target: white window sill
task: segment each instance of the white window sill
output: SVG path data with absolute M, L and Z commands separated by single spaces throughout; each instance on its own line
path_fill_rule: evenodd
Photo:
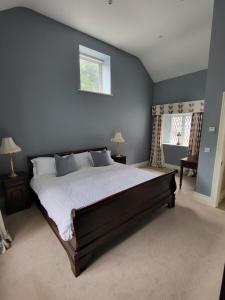
M 96 92 L 86 90 L 80 89 L 77 90 L 80 92 L 89 93 L 101 95 L 112 96 L 114 95 L 112 93 L 108 93 Z
M 167 143 L 163 143 L 163 145 L 167 145 L 177 147 L 181 147 L 188 148 L 188 146 L 184 145 L 179 145 Z

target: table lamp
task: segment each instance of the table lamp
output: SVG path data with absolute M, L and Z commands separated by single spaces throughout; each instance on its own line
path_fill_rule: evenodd
M 117 155 L 115 156 L 120 157 L 121 157 L 120 150 L 120 144 L 125 142 L 124 138 L 123 137 L 121 132 L 116 132 L 114 136 L 111 140 L 111 142 L 116 143 L 117 145 Z
M 178 140 L 176 145 L 181 145 L 180 141 L 181 133 L 179 131 L 177 134 Z
M 15 153 L 20 152 L 21 150 L 21 148 L 15 144 L 15 143 L 11 137 L 5 137 L 7 138 L 2 138 L 2 141 L 0 149 L 0 154 L 10 154 L 11 168 L 11 174 L 8 176 L 12 177 L 16 177 L 17 175 L 14 170 L 14 167 L 12 154 Z

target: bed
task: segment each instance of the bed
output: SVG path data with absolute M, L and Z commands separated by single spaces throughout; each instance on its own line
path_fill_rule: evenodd
M 158 176 L 152 174 L 148 171 L 144 171 L 130 166 L 126 166 L 116 163 L 111 166 L 85 169 L 66 176 L 62 179 L 50 177 L 44 177 L 38 181 L 33 182 L 33 167 L 31 160 L 38 157 L 53 157 L 54 154 L 28 156 L 29 175 L 31 180 L 32 194 L 42 213 L 51 227 L 67 253 L 71 264 L 72 271 L 76 277 L 86 268 L 91 261 L 94 252 L 101 246 L 127 231 L 131 227 L 139 222 L 144 216 L 161 207 L 166 205 L 170 208 L 175 207 L 175 196 L 176 184 L 175 177 L 176 171 L 172 171 L 166 174 Z M 53 214 L 54 210 L 59 213 L 66 211 L 65 215 L 69 215 L 69 219 L 72 225 L 70 233 L 68 225 L 68 216 L 63 224 L 57 224 L 62 216 L 57 219 Z M 100 148 L 70 151 L 57 154 L 63 156 L 68 155 L 72 153 L 76 154 L 88 151 L 100 151 L 107 148 L 105 147 Z M 46 193 L 51 196 L 51 208 L 46 200 Z M 67 198 L 71 198 L 74 202 L 70 203 Z

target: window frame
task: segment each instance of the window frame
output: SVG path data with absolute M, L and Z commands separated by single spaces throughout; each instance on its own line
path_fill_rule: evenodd
M 81 92 L 92 93 L 102 95 L 113 96 L 112 92 L 111 71 L 111 58 L 108 54 L 102 53 L 82 45 L 79 45 L 79 78 L 80 86 L 78 90 Z M 99 82 L 97 91 L 93 91 L 86 89 L 82 88 L 81 75 L 81 66 L 80 61 L 81 59 L 85 60 L 85 61 L 98 64 L 99 68 L 98 77 L 98 82 Z
M 83 60 L 88 62 L 97 64 L 98 66 L 98 83 L 98 91 L 96 92 L 102 93 L 103 91 L 103 84 L 102 79 L 103 81 L 102 72 L 102 65 L 104 61 L 93 57 L 92 56 L 80 53 L 79 56 L 79 63 L 80 65 L 80 60 Z M 84 89 L 81 88 L 81 71 L 80 73 L 80 89 L 83 91 L 91 92 L 95 92 L 96 91 L 92 91 Z

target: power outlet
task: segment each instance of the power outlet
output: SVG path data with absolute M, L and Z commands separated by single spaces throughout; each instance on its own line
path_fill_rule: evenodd
M 206 153 L 210 153 L 210 148 L 206 147 L 204 149 L 205 154 Z

